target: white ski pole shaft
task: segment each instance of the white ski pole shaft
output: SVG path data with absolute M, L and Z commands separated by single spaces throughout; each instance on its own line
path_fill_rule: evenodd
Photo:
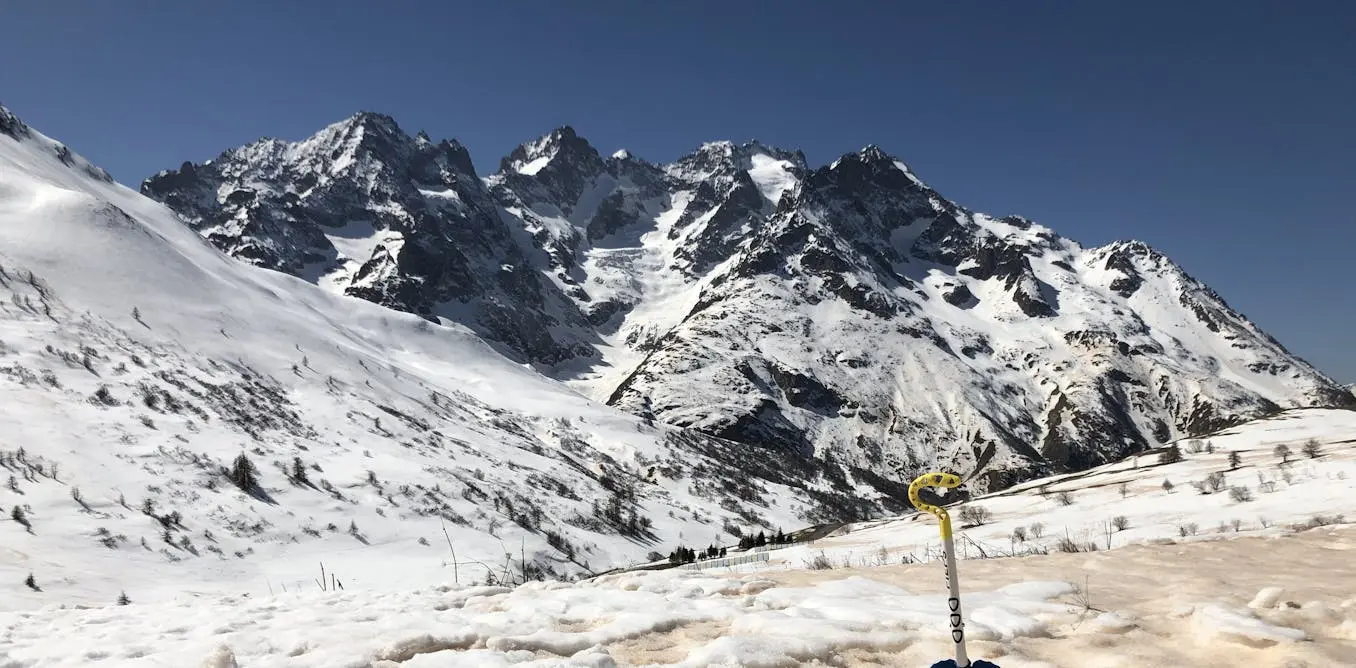
M 955 646 L 956 664 L 958 668 L 967 668 L 971 666 L 964 643 L 964 624 L 960 598 L 960 592 L 951 522 L 948 512 L 943 508 L 924 502 L 919 496 L 919 491 L 925 487 L 937 487 L 954 488 L 960 486 L 961 480 L 957 475 L 933 472 L 918 477 L 910 484 L 909 497 L 912 504 L 921 511 L 935 515 L 939 520 L 939 529 L 943 544 L 948 590 L 948 606 L 950 634 Z

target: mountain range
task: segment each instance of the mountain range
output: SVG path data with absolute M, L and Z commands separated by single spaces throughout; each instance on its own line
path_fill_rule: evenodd
M 462 144 L 406 134 L 391 117 L 365 111 L 298 142 L 267 139 L 151 177 L 140 191 L 166 204 L 213 245 L 238 259 L 436 322 L 464 323 L 507 356 L 628 413 L 835 468 L 848 466 L 895 478 L 932 465 L 965 471 L 979 490 L 999 488 L 1035 475 L 1102 464 L 1183 436 L 1198 435 L 1291 406 L 1352 406 L 1351 394 L 1285 348 L 1157 250 L 1133 240 L 1088 249 L 1026 218 L 975 213 L 933 191 L 903 162 L 872 146 L 811 168 L 802 154 L 757 143 L 712 142 L 669 164 L 653 164 L 623 150 L 606 157 L 568 126 L 520 146 L 482 177 Z

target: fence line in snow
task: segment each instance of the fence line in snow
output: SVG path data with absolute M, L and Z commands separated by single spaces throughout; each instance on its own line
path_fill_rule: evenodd
M 731 557 L 721 558 L 699 561 L 681 566 L 684 570 L 700 570 L 708 568 L 714 568 L 727 567 L 752 563 L 763 562 L 769 561 L 770 555 L 766 552 L 761 552 Z

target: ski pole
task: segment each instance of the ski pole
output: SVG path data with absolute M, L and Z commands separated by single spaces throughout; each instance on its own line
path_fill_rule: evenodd
M 940 533 L 943 545 L 949 596 L 947 600 L 952 641 L 955 645 L 955 665 L 959 668 L 970 668 L 971 664 L 967 655 L 964 640 L 964 629 L 951 523 L 947 509 L 927 503 L 920 498 L 919 491 L 925 487 L 956 488 L 962 483 L 958 475 L 936 472 L 931 472 L 916 478 L 911 484 L 908 492 L 910 502 L 920 511 L 935 515 L 940 521 Z

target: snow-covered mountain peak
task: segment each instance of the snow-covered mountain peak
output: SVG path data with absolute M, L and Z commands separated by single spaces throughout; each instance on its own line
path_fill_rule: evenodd
M 781 163 L 783 169 L 799 174 L 806 171 L 805 157 L 798 151 L 789 151 L 766 145 L 756 139 L 740 144 L 725 140 L 704 143 L 696 150 L 681 157 L 665 169 L 670 175 L 680 180 L 696 184 L 708 179 L 729 177 L 738 172 L 751 170 L 772 162 Z
M 591 175 L 602 169 L 602 159 L 597 150 L 584 138 L 578 135 L 573 127 L 565 125 L 534 141 L 522 144 L 501 161 L 500 171 L 535 176 L 549 167 L 555 171 L 578 170 Z
M 28 127 L 16 116 L 1 104 L 0 107 L 0 132 L 17 140 L 28 134 Z

